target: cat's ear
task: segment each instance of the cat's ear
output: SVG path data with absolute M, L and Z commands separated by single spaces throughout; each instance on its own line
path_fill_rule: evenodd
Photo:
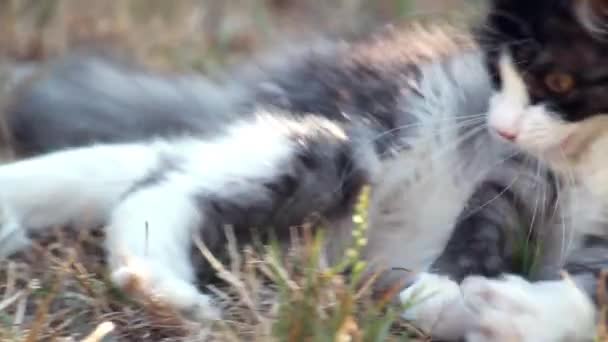
M 574 1 L 573 8 L 576 20 L 588 31 L 594 35 L 600 35 L 605 37 L 608 33 L 608 0 L 577 0 L 579 1 Z

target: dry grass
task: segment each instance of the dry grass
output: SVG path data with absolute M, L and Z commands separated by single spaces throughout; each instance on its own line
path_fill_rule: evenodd
M 447 13 L 452 10 L 460 13 L 462 4 L 475 3 L 479 0 L 338 0 L 329 2 L 316 0 L 181 0 L 177 1 L 149 0 L 98 1 L 88 0 L 50 0 L 42 2 L 34 0 L 1 0 L 0 5 L 0 53 L 23 60 L 36 60 L 63 53 L 80 46 L 92 44 L 119 47 L 158 66 L 189 68 L 208 71 L 239 60 L 255 52 L 286 41 L 292 41 L 320 33 L 325 34 L 329 32 L 345 34 L 364 31 L 380 23 L 396 22 L 412 16 L 418 18 Z
M 366 264 L 357 257 L 365 242 L 367 194 L 363 194 L 355 219 L 358 227 L 353 235 L 353 246 L 339 265 L 326 266 L 322 254 L 323 237 L 321 233 L 314 233 L 306 227 L 294 231 L 293 245 L 285 255 L 275 244 L 239 247 L 230 229 L 226 229 L 228 240 L 229 262 L 224 264 L 216 260 L 200 241 L 196 241 L 199 250 L 211 263 L 222 282 L 211 286 L 205 291 L 212 292 L 224 309 L 223 320 L 212 323 L 197 323 L 189 321 L 159 302 L 136 302 L 109 283 L 100 244 L 104 237 L 100 230 L 79 230 L 61 229 L 28 252 L 0 264 L 0 341 L 255 341 L 376 341 L 405 340 L 412 336 L 423 339 L 423 335 L 397 319 L 403 308 L 394 306 L 386 298 L 390 297 L 372 299 L 370 288 L 373 279 L 362 279 L 360 275 Z M 352 269 L 351 276 L 347 278 L 342 275 L 345 269 Z
M 128 336 L 130 340 L 152 340 L 185 336 L 187 327 L 177 320 L 174 314 L 164 310 L 145 310 L 154 303 L 137 304 L 112 286 L 108 280 L 100 246 L 103 236 L 84 229 L 77 234 L 67 229 L 57 229 L 54 235 L 19 257 L 3 262 L 0 275 L 1 311 L 0 336 L 3 341 L 30 341 L 55 340 L 61 337 L 72 337 L 78 340 L 85 338 L 102 322 L 113 322 L 118 336 Z

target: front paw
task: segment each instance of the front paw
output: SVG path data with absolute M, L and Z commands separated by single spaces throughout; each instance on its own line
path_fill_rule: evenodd
M 473 321 L 474 317 L 468 310 L 464 304 L 460 289 L 459 284 L 445 276 L 428 273 L 423 273 L 418 275 L 416 281 L 406 289 L 400 293 L 400 300 L 407 308 L 402 317 L 410 321 L 418 328 L 435 338 L 446 340 L 455 340 L 463 337 L 467 328 Z
M 466 340 L 470 342 L 501 341 L 528 341 L 532 342 L 553 341 L 592 341 L 595 330 L 595 309 L 589 298 L 573 284 L 566 280 L 531 283 L 517 276 L 508 276 L 501 279 L 491 279 L 479 277 L 472 277 L 465 279 L 461 286 L 466 305 L 473 311 L 477 318 L 475 325 L 466 332 Z

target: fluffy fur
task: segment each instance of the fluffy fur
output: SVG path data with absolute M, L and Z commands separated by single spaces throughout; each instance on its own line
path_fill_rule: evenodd
M 486 134 L 483 118 L 490 86 L 478 52 L 460 35 L 437 29 L 433 31 L 389 32 L 349 45 L 301 53 L 287 65 L 269 68 L 229 87 L 198 79 L 160 77 L 132 70 L 124 74 L 106 60 L 73 58 L 51 67 L 50 72 L 19 90 L 17 99 L 8 107 L 9 124 L 17 150 L 29 155 L 56 149 L 60 151 L 6 165 L 0 171 L 0 183 L 7 185 L 2 198 L 7 219 L 2 229 L 4 255 L 25 245 L 28 238 L 42 232 L 44 227 L 70 223 L 80 217 L 90 217 L 94 224 L 108 224 L 107 247 L 114 281 L 125 288 L 136 278 L 148 293 L 159 294 L 176 307 L 199 317 L 213 316 L 207 297 L 195 290 L 194 271 L 190 260 L 191 234 L 198 233 L 210 248 L 221 246 L 223 225 L 232 224 L 239 235 L 246 236 L 246 227 L 271 225 L 279 228 L 302 222 L 309 214 L 320 213 L 336 222 L 348 221 L 350 205 L 360 186 L 366 182 L 374 184 L 371 218 L 372 229 L 366 254 L 376 266 L 428 270 L 449 239 L 455 219 L 480 179 L 512 153 Z M 328 247 L 329 256 L 341 254 L 348 228 L 340 230 L 337 223 Z M 209 89 L 227 93 L 222 108 L 215 104 Z M 402 53 L 379 56 L 388 47 L 402 46 Z M 403 277 L 402 271 L 389 272 L 383 284 L 391 284 L 392 276 Z M 130 119 L 145 122 L 145 130 L 129 126 Z M 160 111 L 149 114 L 148 109 L 173 109 L 173 115 Z M 433 39 L 438 45 L 421 45 L 421 39 Z M 183 101 L 174 101 L 174 94 L 183 94 Z M 132 142 L 123 142 L 130 133 Z
M 601 269 L 608 266 L 607 249 L 605 174 L 607 141 L 604 68 L 607 48 L 600 25 L 605 15 L 605 5 L 600 1 L 497 1 L 493 4 L 480 38 L 497 91 L 491 97 L 488 112 L 488 125 L 492 133 L 548 166 L 555 174 L 557 197 L 540 201 L 530 224 L 530 233 L 539 243 L 539 264 L 531 278 L 542 280 L 531 284 L 518 278 L 508 277 L 502 280 L 475 278 L 466 280 L 461 286 L 465 301 L 456 301 L 450 291 L 444 291 L 445 298 L 427 307 L 432 312 L 455 311 L 454 305 L 472 309 L 474 328 L 467 328 L 467 340 L 478 341 L 502 340 L 545 341 L 592 340 L 595 314 L 590 301 L 605 290 L 605 284 L 597 282 Z M 571 276 L 565 280 L 556 280 L 561 269 L 569 271 Z M 468 325 L 472 318 L 465 318 L 462 323 Z M 545 329 L 551 323 L 556 329 Z M 449 283 L 441 286 L 449 289 Z M 501 321 L 502 325 L 491 323 Z
M 546 114 L 519 115 L 538 107 L 530 104 L 529 89 L 509 54 L 496 55 L 484 44 L 483 55 L 465 35 L 443 29 L 384 33 L 348 44 L 332 44 L 286 57 L 283 65 L 266 67 L 254 74 L 233 76 L 222 84 L 192 77 L 163 77 L 98 59 L 78 56 L 55 65 L 19 90 L 6 112 L 12 140 L 22 155 L 46 154 L 0 167 L 1 209 L 0 246 L 3 256 L 25 247 L 30 237 L 43 233 L 46 227 L 67 224 L 89 217 L 93 224 L 107 224 L 107 245 L 113 281 L 125 288 L 138 281 L 145 295 L 159 295 L 173 306 L 200 319 L 217 316 L 207 297 L 196 289 L 194 262 L 190 259 L 193 234 L 213 248 L 221 247 L 223 225 L 230 224 L 243 239 L 249 226 L 283 228 L 306 221 L 310 214 L 321 214 L 331 220 L 329 256 L 339 254 L 349 232 L 338 223 L 347 220 L 353 199 L 364 182 L 373 185 L 369 242 L 365 254 L 375 268 L 389 268 L 377 286 L 391 285 L 407 269 L 422 273 L 399 298 L 410 300 L 416 288 L 430 287 L 441 290 L 435 299 L 421 304 L 406 316 L 437 336 L 452 339 L 466 336 L 472 341 L 507 339 L 514 333 L 529 341 L 585 339 L 592 331 L 595 313 L 589 295 L 589 272 L 573 272 L 578 286 L 555 279 L 558 269 L 588 263 L 574 258 L 575 245 L 570 237 L 571 227 L 593 228 L 594 183 L 573 183 L 547 168 L 565 169 L 537 150 L 546 144 L 532 129 L 519 131 L 521 120 L 546 119 Z M 516 272 L 517 236 L 532 241 L 543 241 L 543 261 L 536 276 L 544 281 L 529 283 L 515 276 L 500 280 L 467 277 L 471 275 L 497 276 L 505 272 Z M 601 174 L 601 145 L 576 143 L 587 148 L 578 163 L 595 176 Z M 493 95 L 491 79 L 485 68 L 500 72 L 501 91 Z M 487 21 L 494 28 L 495 13 L 508 2 L 498 0 Z M 572 314 L 580 318 L 579 324 L 565 322 Z M 534 8 L 520 4 L 505 10 Z M 551 301 L 552 296 L 563 297 L 564 301 Z

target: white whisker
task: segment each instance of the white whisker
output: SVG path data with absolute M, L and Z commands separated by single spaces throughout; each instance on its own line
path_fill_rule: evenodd
M 486 114 L 480 114 L 476 115 L 461 116 L 454 118 L 443 118 L 435 120 L 431 122 L 417 122 L 396 127 L 382 132 L 373 138 L 374 141 L 379 139 L 387 135 L 403 130 L 414 127 L 429 126 L 437 123 L 453 121 L 453 127 L 463 127 L 471 123 L 480 122 L 485 120 Z M 457 121 L 462 119 L 462 121 Z
M 536 192 L 537 196 L 534 197 L 536 197 L 533 211 L 529 227 L 527 236 L 527 240 L 530 240 L 534 229 L 535 219 L 536 221 L 537 212 L 539 205 L 539 197 L 541 189 L 539 187 Z M 540 165 L 541 164 L 537 163 L 536 172 L 536 176 L 535 181 L 540 178 Z M 529 157 L 527 157 L 525 161 L 530 161 Z
M 459 222 L 472 216 L 482 210 L 509 190 L 514 185 L 521 175 L 521 170 L 506 187 L 497 195 L 478 207 L 471 211 L 465 216 L 460 219 Z M 520 154 L 520 152 L 516 152 L 502 159 L 494 165 L 492 168 L 502 164 L 508 160 Z
M 560 262 L 564 264 L 567 252 L 570 248 L 573 242 L 573 234 L 569 233 L 567 229 L 566 222 L 566 218 L 564 212 L 563 207 L 561 211 L 562 215 L 562 242 L 560 258 L 561 258 Z M 566 172 L 568 177 L 567 179 L 570 183 L 571 188 L 575 184 L 574 173 L 570 166 L 568 162 L 565 154 L 562 148 L 560 146 L 559 150 L 561 156 L 565 162 L 566 168 Z M 571 205 L 576 205 L 576 203 L 572 203 Z

